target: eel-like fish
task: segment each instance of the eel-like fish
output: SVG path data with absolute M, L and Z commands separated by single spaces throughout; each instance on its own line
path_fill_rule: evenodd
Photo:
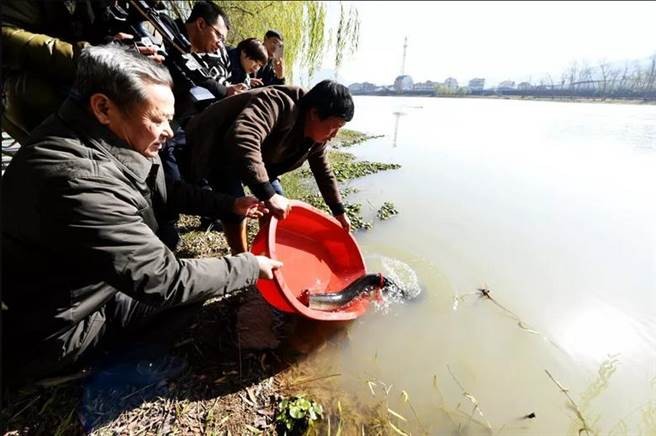
M 317 310 L 330 311 L 347 305 L 360 296 L 365 295 L 377 289 L 381 289 L 384 285 L 386 280 L 380 273 L 372 273 L 364 275 L 350 283 L 343 291 L 336 292 L 312 294 L 305 290 L 303 300 L 305 300 L 309 308 Z

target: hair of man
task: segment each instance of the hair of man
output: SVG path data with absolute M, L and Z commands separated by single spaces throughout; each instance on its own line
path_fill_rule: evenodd
M 223 19 L 227 29 L 230 30 L 231 26 L 227 15 L 224 10 L 214 3 L 213 2 L 201 0 L 195 2 L 190 14 L 185 23 L 191 23 L 200 17 L 204 19 L 207 24 L 214 25 L 218 20 L 220 15 Z
M 276 30 L 268 30 L 265 34 L 265 39 L 272 38 L 276 38 L 280 40 L 282 43 L 283 39 L 281 33 Z
M 116 104 L 124 112 L 145 101 L 147 97 L 146 84 L 158 84 L 173 87 L 173 82 L 168 69 L 128 47 L 110 43 L 109 45 L 90 46 L 82 50 L 78 62 L 77 73 L 73 89 L 86 103 L 94 93 L 103 93 Z
M 248 38 L 243 40 L 237 45 L 237 49 L 244 54 L 249 58 L 255 61 L 260 62 L 264 65 L 268 60 L 268 54 L 266 49 L 262 43 L 256 38 Z
M 317 84 L 301 98 L 300 103 L 301 107 L 305 110 L 312 108 L 316 110 L 319 117 L 322 120 L 332 116 L 341 118 L 347 122 L 351 121 L 354 115 L 354 103 L 350 91 L 343 85 L 331 80 L 323 80 Z

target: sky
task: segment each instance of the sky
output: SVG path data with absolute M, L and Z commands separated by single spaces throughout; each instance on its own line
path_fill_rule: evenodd
M 593 66 L 603 61 L 613 62 L 644 59 L 656 54 L 656 1 L 644 2 L 613 2 L 609 1 L 585 2 L 558 1 L 548 2 L 531 1 L 527 2 L 400 2 L 396 1 L 372 2 L 351 1 L 343 4 L 358 8 L 361 23 L 359 50 L 345 60 L 339 70 L 338 80 L 346 84 L 367 81 L 381 85 L 392 84 L 395 77 L 401 73 L 404 37 L 408 37 L 408 46 L 405 73 L 411 75 L 415 82 L 429 80 L 442 82 L 448 77 L 455 77 L 461 85 L 465 85 L 472 77 L 486 77 L 486 87 L 508 79 L 518 82 L 526 80 L 536 82 L 548 73 L 557 78 L 575 61 Z M 334 25 L 339 15 L 339 2 L 327 2 L 327 20 Z M 329 50 L 324 59 L 323 70 L 334 69 L 334 51 Z

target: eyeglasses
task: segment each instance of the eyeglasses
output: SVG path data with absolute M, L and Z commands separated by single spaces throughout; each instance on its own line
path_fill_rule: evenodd
M 213 26 L 208 24 L 208 28 L 209 27 L 213 30 L 216 35 L 218 39 L 221 43 L 225 43 L 226 37 L 225 35 L 220 32 L 220 30 Z

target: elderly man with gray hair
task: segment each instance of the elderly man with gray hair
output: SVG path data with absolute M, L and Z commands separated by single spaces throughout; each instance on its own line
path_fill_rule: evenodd
M 105 340 L 136 325 L 140 326 L 163 312 L 176 316 L 175 307 L 192 307 L 209 298 L 231 293 L 254 284 L 258 277 L 272 277 L 272 270 L 283 265 L 266 257 L 245 254 L 221 258 L 179 259 L 158 239 L 158 216 L 171 208 L 185 213 L 224 215 L 230 213 L 258 217 L 264 212 L 260 202 L 252 197 L 234 198 L 180 184 L 167 190 L 158 154 L 160 147 L 172 134 L 169 124 L 174 108 L 171 78 L 166 68 L 133 51 L 118 46 L 98 46 L 85 49 L 80 58 L 74 90 L 59 110 L 36 129 L 11 162 L 2 180 L 2 242 L 3 358 L 6 370 L 23 379 L 44 376 L 78 361 Z

